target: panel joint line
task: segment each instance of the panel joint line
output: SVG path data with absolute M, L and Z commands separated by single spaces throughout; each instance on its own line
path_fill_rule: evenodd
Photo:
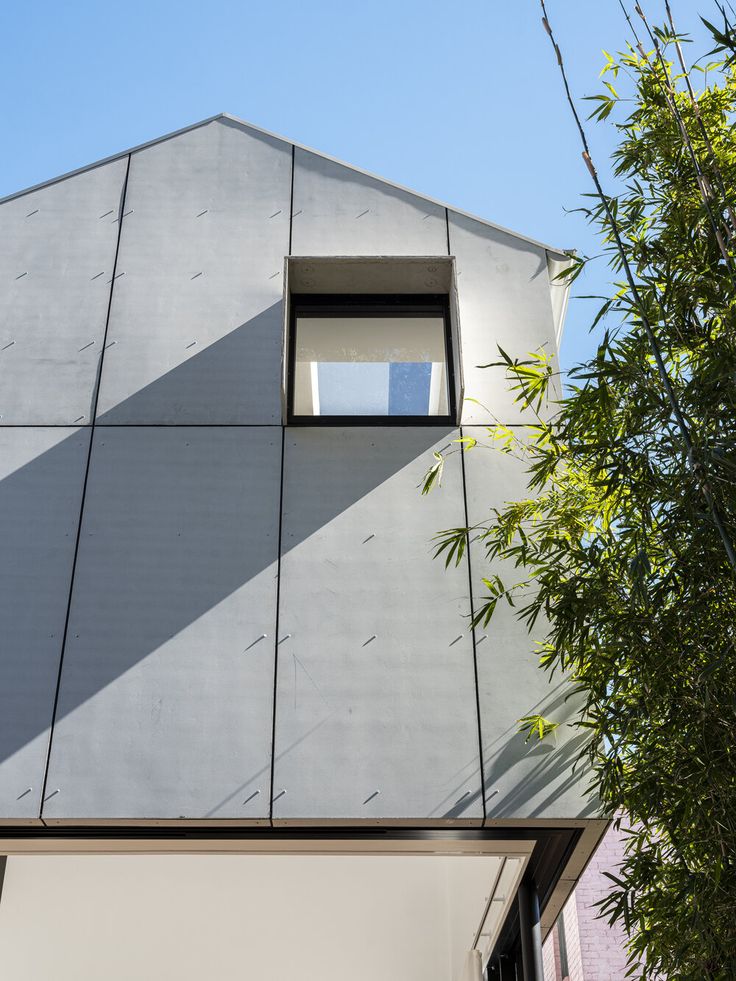
M 117 234 L 115 252 L 103 337 L 92 403 L 90 424 L 89 428 L 89 438 L 86 463 L 82 487 L 75 545 L 69 583 L 69 591 L 60 654 L 51 721 L 47 746 L 43 781 L 39 803 L 39 819 L 43 821 L 43 806 L 46 796 L 52 744 L 57 715 L 64 657 L 66 648 L 82 526 L 94 439 L 104 356 L 107 342 L 121 241 L 131 159 L 131 154 L 128 154 L 119 208 L 120 219 L 117 224 Z

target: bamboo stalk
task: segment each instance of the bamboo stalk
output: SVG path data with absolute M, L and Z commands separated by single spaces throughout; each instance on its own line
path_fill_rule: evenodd
M 736 232 L 736 214 L 729 201 L 724 181 L 717 160 L 716 154 L 700 112 L 700 108 L 691 83 L 689 74 L 677 33 L 669 0 L 665 0 L 665 8 L 674 40 L 675 47 L 678 57 L 695 117 L 710 157 L 710 165 L 717 179 L 720 191 L 733 228 L 729 232 L 729 240 Z
M 677 125 L 694 169 L 698 185 L 712 231 L 735 286 L 735 282 L 733 260 L 728 251 L 712 210 L 710 202 L 712 196 L 693 145 L 681 114 L 677 105 L 676 94 L 671 82 L 667 65 L 664 59 L 658 39 L 651 29 L 648 21 L 638 1 L 634 8 L 644 24 L 655 51 L 664 78 L 663 93 Z
M 571 92 L 561 52 L 550 24 L 544 0 L 540 0 L 543 17 L 542 22 L 555 52 L 569 106 L 578 130 L 583 148 L 582 155 L 595 186 L 597 195 L 603 206 L 634 302 L 639 311 L 640 319 L 650 345 L 660 379 L 685 447 L 689 465 L 720 537 L 730 565 L 736 572 L 736 552 L 726 529 L 717 504 L 704 477 L 705 468 L 696 455 L 689 429 L 674 391 L 657 338 L 636 284 L 629 260 L 621 238 L 619 227 L 601 183 L 590 153 L 590 147 Z

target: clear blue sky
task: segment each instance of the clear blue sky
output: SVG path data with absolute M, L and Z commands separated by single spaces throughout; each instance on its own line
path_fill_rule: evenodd
M 10 3 L 4 8 L 0 68 L 3 145 L 0 157 L 0 195 L 15 191 L 223 111 L 549 243 L 591 252 L 595 246 L 581 218 L 564 212 L 577 206 L 589 183 L 536 0 L 371 0 L 370 4 L 330 0 L 251 0 L 84 2 Z M 596 92 L 603 48 L 614 52 L 624 44 L 626 27 L 617 0 L 548 0 L 548 9 L 566 57 L 573 86 L 578 95 Z M 563 366 L 591 352 L 595 344 L 586 331 L 590 313 L 580 302 L 571 304 L 563 350 Z M 673 0 L 681 29 L 698 30 L 695 6 L 713 18 L 713 0 Z M 601 127 L 591 129 L 600 166 L 611 144 Z M 577 292 L 596 292 L 604 283 L 593 273 Z M 641 0 L 655 20 L 662 0 Z

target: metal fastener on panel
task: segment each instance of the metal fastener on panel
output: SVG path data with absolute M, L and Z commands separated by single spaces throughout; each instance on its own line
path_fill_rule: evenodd
M 16 800 L 20 800 L 21 799 L 27 795 L 32 792 L 32 787 L 29 787 L 19 795 L 16 799 Z
M 283 796 L 286 795 L 287 791 L 284 787 L 273 799 L 272 797 L 272 803 L 274 803 Z
M 198 278 L 204 274 L 200 271 L 193 276 L 192 275 L 191 280 Z
M 205 209 L 196 216 L 198 218 L 202 216 L 207 213 L 208 213 L 208 209 Z
M 26 270 L 25 272 L 14 278 L 17 280 L 24 277 L 28 274 Z
M 32 216 L 38 213 L 39 209 L 35 209 L 35 210 L 31 212 L 26 215 L 27 218 Z
M 45 797 L 44 799 L 44 803 L 59 793 L 60 793 L 60 789 L 57 788 L 57 789 L 52 792 Z
M 262 792 L 259 790 L 255 790 L 250 796 L 245 799 L 242 803 L 244 805 L 248 803 L 260 794 Z
M 452 646 L 462 639 L 463 635 L 461 634 L 456 637 L 448 646 Z
M 364 539 L 362 543 L 364 544 L 371 540 L 371 539 L 375 537 L 375 533 L 371 533 L 366 539 Z
M 377 635 L 373 634 L 362 646 L 364 647 L 371 643 L 371 642 L 377 638 Z
M 250 649 L 262 640 L 268 636 L 264 633 L 245 648 L 244 653 Z
M 370 209 L 367 209 L 354 217 L 357 219 L 362 217 L 369 212 Z
M 281 213 L 281 209 L 280 209 L 269 216 L 269 219 L 275 217 Z
M 372 800 L 381 793 L 380 789 L 377 789 L 372 793 L 364 800 L 363 805 L 365 805 Z
M 9 348 L 15 344 L 15 342 L 16 341 L 12 340 L 1 349 L 4 350 L 5 350 Z

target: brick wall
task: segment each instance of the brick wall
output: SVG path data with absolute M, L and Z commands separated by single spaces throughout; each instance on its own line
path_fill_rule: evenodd
M 543 961 L 544 981 L 556 981 L 559 977 L 559 951 L 557 933 L 556 927 L 550 934 L 548 939 L 543 948 Z
M 604 920 L 597 919 L 595 903 L 606 895 L 612 885 L 603 872 L 616 870 L 623 858 L 624 850 L 624 836 L 612 826 L 601 843 L 575 890 L 580 936 L 580 946 L 585 981 L 616 981 L 625 977 L 627 961 L 625 946 L 626 935 L 620 925 L 611 926 Z
M 612 827 L 608 831 L 562 912 L 567 950 L 569 973 L 563 977 L 561 969 L 559 932 L 556 926 L 549 935 L 544 950 L 545 981 L 564 981 L 565 976 L 571 981 L 622 981 L 626 976 L 627 959 L 625 949 L 625 935 L 622 928 L 609 926 L 606 921 L 597 919 L 596 902 L 602 898 L 609 889 L 610 881 L 603 875 L 603 871 L 614 871 L 623 858 L 623 836 Z

